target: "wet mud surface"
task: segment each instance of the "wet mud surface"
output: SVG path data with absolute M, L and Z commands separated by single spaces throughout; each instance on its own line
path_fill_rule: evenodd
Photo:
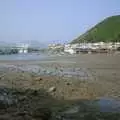
M 0 89 L 0 119 L 3 120 L 24 120 L 22 119 L 29 120 L 75 120 L 80 120 L 78 119 L 85 120 L 93 119 L 98 120 L 98 119 L 105 120 L 119 120 L 120 116 L 120 103 L 119 101 L 108 98 L 104 98 L 96 100 L 81 100 L 73 101 L 75 100 L 70 101 L 62 100 L 58 100 L 49 95 L 50 94 L 41 89 L 39 90 L 34 90 L 26 89 L 28 90 L 18 89 L 10 89 L 2 87 Z
M 94 120 L 119 120 L 120 118 L 120 65 L 119 60 L 120 62 L 120 56 L 104 55 L 85 55 L 81 56 L 73 56 L 55 57 L 45 61 L 4 61 L 0 62 L 0 120 L 50 120 Z

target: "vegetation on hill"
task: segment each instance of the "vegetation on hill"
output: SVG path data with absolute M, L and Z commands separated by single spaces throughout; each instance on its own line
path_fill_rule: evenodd
M 70 43 L 74 43 L 87 42 L 102 42 L 100 41 L 107 42 L 120 42 L 120 15 L 115 16 L 109 17 L 104 20 L 96 25 L 85 33 L 77 38 L 77 39 L 74 40 Z

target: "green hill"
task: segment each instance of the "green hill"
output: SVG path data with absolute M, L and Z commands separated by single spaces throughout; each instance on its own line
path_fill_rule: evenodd
M 85 33 L 77 38 L 70 43 L 74 43 L 87 42 L 101 42 L 99 41 L 108 42 L 117 42 L 115 41 L 119 42 L 118 41 L 120 42 L 120 15 L 115 16 L 109 17 L 104 20 L 96 25 Z

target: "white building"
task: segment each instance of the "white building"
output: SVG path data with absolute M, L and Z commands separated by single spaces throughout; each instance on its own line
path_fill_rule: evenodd
M 29 44 L 22 44 L 18 46 L 19 50 L 18 52 L 21 53 L 28 53 L 28 50 Z
M 74 54 L 75 52 L 76 51 L 72 48 L 64 48 L 64 52 L 71 54 Z

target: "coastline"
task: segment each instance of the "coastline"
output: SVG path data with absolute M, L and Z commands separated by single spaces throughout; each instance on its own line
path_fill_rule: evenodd
M 0 98 L 1 104 L 3 107 L 0 114 L 0 119 L 6 118 L 6 120 L 11 119 L 15 120 L 20 119 L 20 120 L 25 119 L 36 119 L 34 120 L 40 119 L 44 120 L 45 119 L 62 120 L 60 119 L 69 120 L 71 117 L 77 120 L 82 119 L 88 120 L 94 118 L 97 120 L 97 118 L 106 118 L 113 120 L 115 116 L 120 117 L 120 90 L 119 85 L 120 87 L 120 80 L 119 82 L 120 77 L 119 73 L 120 69 L 119 64 L 120 59 L 120 55 L 112 55 L 98 54 L 88 55 L 64 56 L 52 56 L 43 60 L 25 60 L 15 61 L 17 60 L 11 61 L 0 61 L 0 96 L 4 97 L 4 101 Z M 3 103 L 6 105 L 4 107 Z M 106 106 L 107 102 L 109 104 Z
M 14 73 L 16 77 L 17 75 L 18 74 L 25 74 L 29 76 L 35 74 L 36 78 L 30 78 L 32 83 L 36 81 L 34 79 L 41 77 L 43 79 L 39 86 L 36 82 L 34 86 L 28 86 L 31 88 L 39 88 L 47 86 L 46 87 L 46 89 L 49 89 L 49 87 L 56 86 L 61 86 L 59 85 L 61 82 L 62 88 L 67 88 L 68 86 L 68 92 L 72 93 L 70 99 L 74 99 L 74 95 L 78 97 L 78 99 L 84 97 L 88 98 L 97 97 L 102 97 L 106 96 L 115 97 L 119 97 L 119 81 L 120 76 L 119 75 L 119 68 L 120 70 L 119 64 L 120 56 L 118 55 L 110 55 L 100 54 L 98 55 L 77 55 L 76 57 L 72 56 L 52 56 L 39 61 L 40 60 L 25 60 L 15 61 L 17 60 L 11 61 L 0 61 L 0 66 L 2 66 L 2 70 L 5 67 L 9 74 L 13 74 Z M 65 89 L 63 92 L 57 93 L 56 94 L 64 97 L 68 94 Z M 71 85 L 66 85 L 67 82 L 70 82 Z M 72 89 L 76 89 L 76 92 L 72 92 Z M 78 83 L 78 87 L 75 87 L 76 83 Z M 7 71 L 2 71 L 5 72 L 7 77 Z M 66 99 L 69 99 L 69 94 Z M 100 85 L 104 88 L 99 87 Z M 114 92 L 112 91 L 114 88 Z M 61 94 L 64 93 L 65 95 Z M 86 95 L 82 94 L 85 93 Z M 20 75 L 19 77 L 17 77 L 19 79 Z M 113 87 L 113 89 L 110 88 Z M 9 71 L 12 70 L 14 71 Z M 112 82 L 115 81 L 117 82 Z M 49 85 L 52 84 L 51 86 Z M 59 87 L 58 90 L 59 92 Z

